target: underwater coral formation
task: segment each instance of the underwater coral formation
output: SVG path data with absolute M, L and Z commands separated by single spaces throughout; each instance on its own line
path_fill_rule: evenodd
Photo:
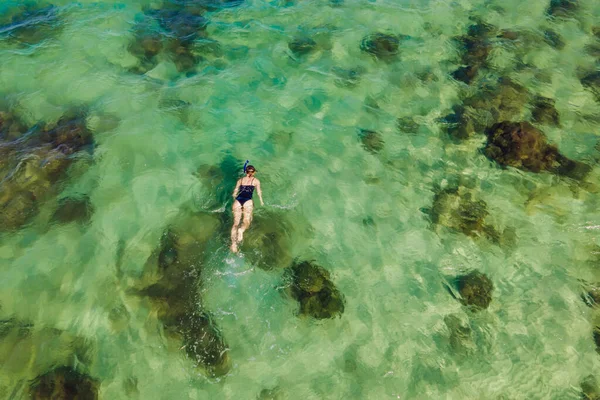
M 493 225 L 486 223 L 486 218 L 489 214 L 487 208 L 487 204 L 484 200 L 475 198 L 472 192 L 462 186 L 438 189 L 435 193 L 431 209 L 423 209 L 429 216 L 434 227 L 443 226 L 471 237 L 485 237 L 493 242 L 501 242 L 502 236 Z
M 486 275 L 476 270 L 464 275 L 462 275 L 456 278 L 455 283 L 460 295 L 460 302 L 464 305 L 469 307 L 475 311 L 483 310 L 488 308 L 492 300 L 492 293 L 494 289 L 494 285 L 487 275 Z
M 98 399 L 98 394 L 99 382 L 91 377 L 72 368 L 64 366 L 56 368 L 38 377 L 31 383 L 29 391 L 31 400 L 93 400 Z
M 23 45 L 33 45 L 37 44 L 59 32 L 61 27 L 60 9 L 53 5 L 49 5 L 45 6 L 28 2 L 24 4 L 19 7 L 9 8 L 7 12 L 0 16 L 0 39 L 5 38 L 19 43 Z
M 322 267 L 310 261 L 296 262 L 286 271 L 286 276 L 290 283 L 290 288 L 291 296 L 300 303 L 300 307 L 299 314 L 312 317 L 318 319 L 332 318 L 340 315 L 344 312 L 344 300 L 343 296 L 331 281 L 329 272 Z
M 360 46 L 361 51 L 368 53 L 377 58 L 377 59 L 388 60 L 399 54 L 399 46 L 402 40 L 410 38 L 406 35 L 394 35 L 378 32 L 365 36 L 362 40 Z
M 484 151 L 487 157 L 503 166 L 508 166 L 532 172 L 548 171 L 557 174 L 581 180 L 591 169 L 588 165 L 568 158 L 562 155 L 555 146 L 548 144 L 544 134 L 528 122 L 505 122 L 496 123 L 486 131 L 487 137 L 487 143 Z
M 21 227 L 36 215 L 40 203 L 57 190 L 57 185 L 67 174 L 68 167 L 77 159 L 77 154 L 85 150 L 93 151 L 94 142 L 93 135 L 87 127 L 85 114 L 80 112 L 65 113 L 56 123 L 37 125 L 26 132 L 22 125 L 12 116 L 5 117 L 2 121 L 9 121 L 1 126 L 6 128 L 0 140 L 0 151 L 3 155 L 3 161 L 0 165 L 0 169 L 3 179 L 0 184 L 3 189 L 0 193 L 0 230 L 13 230 Z
M 384 146 L 384 142 L 382 136 L 379 132 L 371 130 L 365 129 L 359 129 L 359 138 L 362 144 L 362 147 L 367 151 L 373 154 L 376 154 L 383 150 Z
M 158 311 L 158 316 L 168 334 L 182 341 L 187 356 L 205 369 L 210 376 L 223 376 L 229 371 L 230 363 L 227 346 L 219 330 L 209 312 L 198 307 L 202 303 L 199 291 L 204 253 L 207 242 L 216 231 L 219 221 L 211 215 L 199 215 L 189 221 L 199 224 L 201 230 L 183 230 L 180 234 L 170 229 L 163 233 L 158 251 L 149 259 L 150 269 L 153 264 L 158 268 L 159 279 L 154 283 L 140 290 L 139 293 L 150 298 Z

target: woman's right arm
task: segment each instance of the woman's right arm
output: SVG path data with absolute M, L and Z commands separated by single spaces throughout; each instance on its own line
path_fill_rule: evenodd
M 237 196 L 238 191 L 241 183 L 241 179 L 238 179 L 237 183 L 236 184 L 235 188 L 232 194 L 232 197 L 235 199 Z

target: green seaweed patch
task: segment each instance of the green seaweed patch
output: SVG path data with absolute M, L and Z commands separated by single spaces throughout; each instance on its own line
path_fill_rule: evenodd
M 57 399 L 88 400 L 94 400 L 98 398 L 99 381 L 86 374 L 67 366 L 61 366 L 35 378 L 30 384 L 29 391 L 30 398 L 34 400 L 53 400 Z
M 487 157 L 504 167 L 514 167 L 525 171 L 538 173 L 543 171 L 547 171 L 555 174 L 581 180 L 591 171 L 591 167 L 586 164 L 568 158 L 559 153 L 556 147 L 547 143 L 546 135 L 528 122 L 513 122 L 505 121 L 495 124 L 486 130 L 487 140 L 484 152 Z
M 311 261 L 294 262 L 286 272 L 286 279 L 289 283 L 289 290 L 292 297 L 300 303 L 299 315 L 306 316 L 318 319 L 323 319 L 332 318 L 343 314 L 345 306 L 344 297 L 335 286 L 331 280 L 329 272 L 322 267 Z

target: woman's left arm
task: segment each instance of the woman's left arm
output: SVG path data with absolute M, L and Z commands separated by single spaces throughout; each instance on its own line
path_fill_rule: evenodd
M 258 195 L 262 206 L 264 206 L 264 202 L 262 196 L 261 186 L 260 181 L 258 181 L 256 187 L 257 193 Z

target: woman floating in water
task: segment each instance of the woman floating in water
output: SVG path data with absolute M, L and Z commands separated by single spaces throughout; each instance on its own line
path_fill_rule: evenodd
M 233 207 L 233 212 L 234 220 L 231 235 L 231 249 L 234 253 L 238 253 L 238 246 L 243 239 L 243 234 L 245 230 L 249 228 L 252 220 L 252 214 L 254 205 L 252 198 L 255 187 L 261 203 L 264 206 L 260 185 L 260 181 L 254 177 L 256 170 L 254 166 L 248 165 L 245 169 L 246 176 L 238 180 L 233 193 L 234 200 Z M 239 222 L 242 222 L 241 227 Z M 242 220 L 243 213 L 243 222 Z

